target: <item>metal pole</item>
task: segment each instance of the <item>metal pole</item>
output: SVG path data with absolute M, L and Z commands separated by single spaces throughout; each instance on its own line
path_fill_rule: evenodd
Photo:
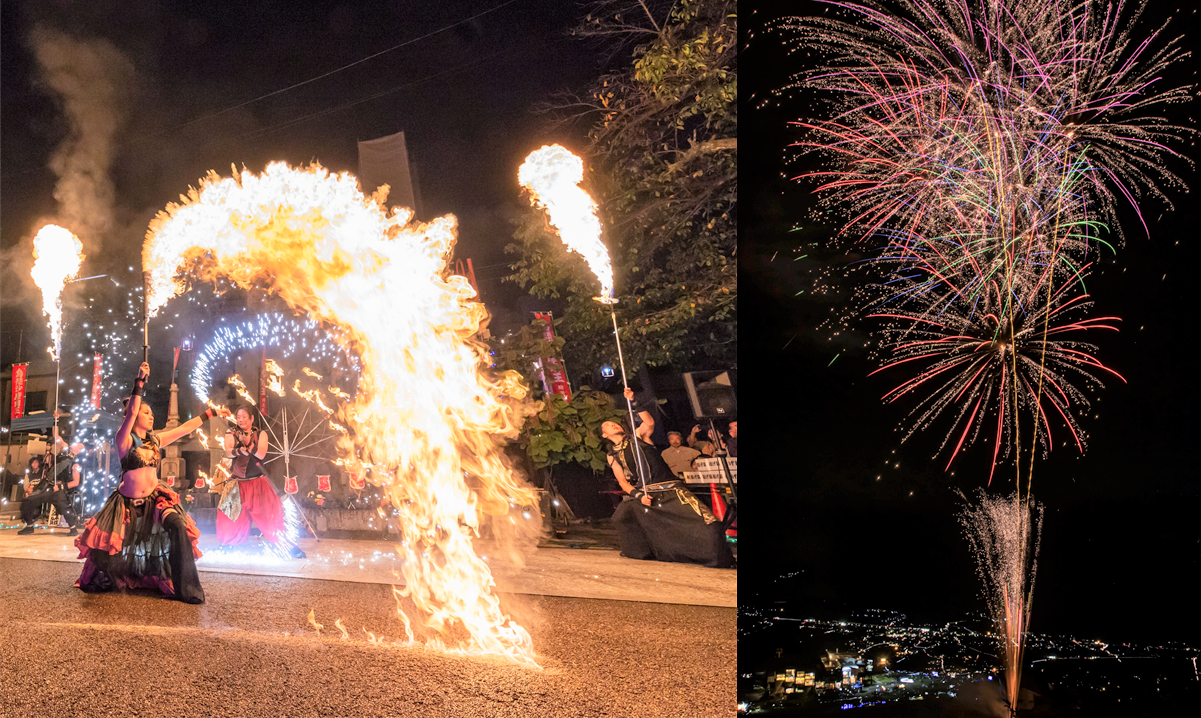
M 148 349 L 149 351 L 148 336 L 149 306 L 149 289 L 150 277 L 149 272 L 143 272 L 144 314 L 144 342 L 143 346 L 144 352 L 144 363 L 148 363 Z
M 631 400 L 626 398 L 628 412 L 637 467 L 642 487 L 645 491 L 646 480 L 640 443 L 636 430 L 635 419 Z M 614 307 L 617 301 L 614 297 L 599 297 L 595 300 L 609 306 L 614 330 L 614 334 L 619 356 L 619 363 L 622 375 L 623 389 L 628 389 L 627 378 Z

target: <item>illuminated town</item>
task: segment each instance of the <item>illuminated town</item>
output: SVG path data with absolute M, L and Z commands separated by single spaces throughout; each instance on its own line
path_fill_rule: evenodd
M 794 616 L 791 608 L 743 606 L 739 609 L 740 670 L 739 681 L 739 709 L 741 714 L 812 715 L 876 706 L 876 715 L 949 715 L 993 715 L 1001 702 L 997 639 L 985 614 L 969 614 L 942 624 L 917 624 L 899 612 L 875 609 L 850 614 L 846 620 L 827 620 Z M 1180 643 L 1151 646 L 1062 635 L 1029 634 L 1027 641 L 1030 669 L 1022 687 L 1022 708 L 1034 709 L 1034 715 L 1056 715 L 1061 708 L 1114 708 L 1118 702 L 1165 710 L 1201 695 L 1201 680 L 1196 663 L 1201 648 Z

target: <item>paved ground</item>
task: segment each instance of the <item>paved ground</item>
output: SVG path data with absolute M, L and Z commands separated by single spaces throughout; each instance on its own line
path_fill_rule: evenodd
M 489 562 L 498 590 L 505 593 L 729 607 L 737 606 L 737 570 L 713 569 L 695 565 L 633 560 L 621 557 L 617 551 L 596 543 L 593 549 L 539 547 L 522 556 L 522 565 L 490 542 L 476 540 L 477 551 Z M 308 555 L 306 559 L 263 563 L 261 558 L 230 556 L 211 550 L 218 546 L 215 536 L 205 534 L 200 539 L 200 548 L 207 554 L 197 562 L 202 577 L 214 572 L 391 584 L 399 564 L 394 542 L 339 539 L 301 539 L 300 545 Z M 15 528 L 0 529 L 0 558 L 24 558 L 78 563 L 78 552 L 65 529 L 37 529 L 33 535 L 19 536 Z
M 72 562 L 0 558 L 0 718 L 59 716 L 733 716 L 736 687 L 735 611 L 731 608 L 505 594 L 505 607 L 532 633 L 543 670 L 516 667 L 500 661 L 451 656 L 422 648 L 380 648 L 369 643 L 364 629 L 393 638 L 399 633 L 388 585 L 205 572 L 201 576 L 209 602 L 193 607 L 147 593 L 86 595 L 71 587 L 80 567 Z M 306 621 L 310 608 L 326 629 L 316 634 Z M 332 625 L 337 618 L 350 630 L 345 641 Z

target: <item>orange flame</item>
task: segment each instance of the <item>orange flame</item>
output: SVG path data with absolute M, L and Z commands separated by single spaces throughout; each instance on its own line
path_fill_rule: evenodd
M 559 145 L 547 145 L 530 154 L 518 170 L 518 182 L 530 192 L 532 204 L 546 209 L 551 224 L 559 230 L 562 239 L 569 249 L 582 255 L 590 268 L 601 284 L 603 297 L 612 297 L 614 284 L 612 268 L 608 251 L 601 239 L 601 227 L 595 202 L 579 185 L 583 179 L 584 166 L 580 158 Z
M 243 381 L 236 373 L 227 380 L 230 385 L 234 386 L 238 394 L 253 406 L 257 405 L 258 402 L 252 397 Z
M 285 392 L 282 382 L 282 377 L 284 373 L 281 367 L 273 360 L 268 359 L 265 363 L 265 369 L 267 389 L 273 392 L 278 396 L 283 397 Z
M 341 631 L 341 640 L 348 640 L 349 634 L 345 627 L 342 625 L 340 617 L 335 622 L 335 627 Z
M 302 370 L 305 375 L 316 378 L 316 379 L 321 380 L 323 375 L 318 374 L 313 371 L 308 367 L 304 367 Z
M 332 414 L 333 410 L 326 406 L 322 400 L 317 389 L 306 391 L 300 391 L 300 381 L 296 380 L 293 387 L 293 391 L 299 396 L 319 407 L 322 411 Z
M 511 507 L 536 504 L 535 492 L 512 471 L 503 452 L 506 442 L 516 438 L 524 418 L 526 392 L 517 374 L 488 375 L 488 349 L 476 336 L 488 315 L 466 279 L 446 271 L 456 235 L 456 218 L 448 215 L 426 223 L 412 222 L 411 211 L 385 212 L 374 200 L 364 197 L 351 174 L 332 175 L 318 166 L 295 170 L 277 162 L 258 175 L 245 171 L 227 180 L 211 174 L 178 205 L 171 205 L 152 222 L 143 251 L 143 264 L 150 276 L 149 304 L 152 315 L 185 287 L 190 275 L 205 282 L 223 278 L 243 287 L 268 287 L 295 309 L 322 323 L 361 367 L 357 395 L 337 416 L 351 431 L 337 439 L 340 462 L 387 469 L 375 478 L 396 508 L 404 586 L 393 589 L 416 607 L 420 623 L 440 634 L 427 645 L 461 653 L 496 655 L 536 667 L 530 634 L 502 612 L 489 567 L 473 549 L 482 521 L 491 514 L 494 532 L 501 540 L 533 539 L 537 520 L 507 521 Z M 409 617 L 397 610 L 411 641 Z
M 207 436 L 202 429 L 197 428 L 198 439 L 205 449 L 209 449 L 209 441 Z
M 308 620 L 309 624 L 313 626 L 316 631 L 319 632 L 323 629 L 324 625 L 316 621 L 315 616 L 315 607 L 309 611 Z
M 329 386 L 328 389 L 330 393 L 344 400 L 348 400 L 351 398 L 348 393 L 334 386 Z
M 33 241 L 34 264 L 31 271 L 32 278 L 43 294 L 43 309 L 47 316 L 53 344 L 49 350 L 54 360 L 58 362 L 61 345 L 62 321 L 62 306 L 61 295 L 66 283 L 77 275 L 84 259 L 82 243 L 72 232 L 58 225 L 48 224 L 39 230 Z

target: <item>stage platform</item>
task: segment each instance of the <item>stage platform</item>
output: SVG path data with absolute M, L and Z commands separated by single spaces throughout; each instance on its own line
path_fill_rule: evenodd
M 735 608 L 737 604 L 737 571 L 733 569 L 713 569 L 692 565 L 626 559 L 610 548 L 575 549 L 540 546 L 525 556 L 523 567 L 485 541 L 477 541 L 478 550 L 490 564 L 498 592 L 537 595 Z M 270 560 L 223 555 L 212 550 L 217 546 L 215 536 L 204 535 L 199 545 L 206 555 L 197 562 L 200 572 L 254 575 L 381 584 L 403 583 L 394 574 L 401 562 L 395 551 L 395 542 L 336 539 L 302 539 L 299 544 L 308 557 L 298 560 Z M 19 536 L 16 528 L 0 529 L 0 557 L 81 563 L 67 529 L 38 529 L 34 535 Z

